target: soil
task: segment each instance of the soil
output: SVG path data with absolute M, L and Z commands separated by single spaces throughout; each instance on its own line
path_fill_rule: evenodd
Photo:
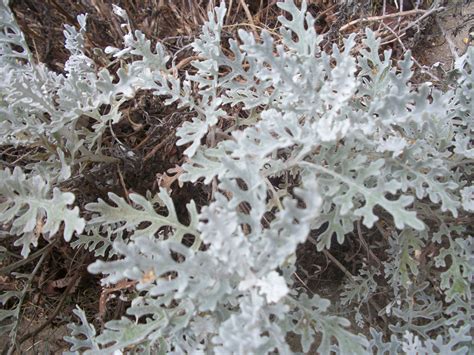
M 474 32 L 474 3 L 464 4 L 460 5 L 453 1 L 446 6 L 446 10 L 440 13 L 436 18 L 432 19 L 431 23 L 425 31 L 424 35 L 414 49 L 414 56 L 422 63 L 436 72 L 449 70 L 453 67 L 455 56 L 460 56 L 465 53 L 469 45 L 469 33 Z

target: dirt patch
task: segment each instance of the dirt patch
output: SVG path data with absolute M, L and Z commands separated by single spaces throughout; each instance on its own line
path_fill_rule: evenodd
M 468 34 L 474 32 L 474 3 L 464 4 L 463 2 L 449 1 L 445 10 L 432 19 L 430 24 L 417 44 L 414 50 L 414 56 L 424 65 L 434 70 L 434 72 L 445 71 L 452 69 L 455 57 L 465 53 L 472 40 Z

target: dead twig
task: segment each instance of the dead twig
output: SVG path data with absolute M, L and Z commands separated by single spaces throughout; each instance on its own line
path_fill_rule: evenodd
M 117 167 L 117 171 L 119 179 L 119 181 L 124 191 L 124 193 L 127 201 L 131 206 L 131 202 L 129 198 L 129 193 L 125 183 L 125 181 L 122 174 L 120 170 L 120 167 Z
M 259 41 L 260 38 L 257 31 L 255 29 L 255 23 L 248 7 L 245 1 L 243 0 L 239 0 L 242 7 L 248 20 L 252 27 L 252 31 L 256 40 Z
M 20 338 L 19 343 L 23 343 L 30 338 L 34 337 L 47 327 L 57 316 L 61 309 L 67 297 L 70 293 L 72 289 L 76 286 L 80 278 L 82 273 L 76 271 L 72 277 L 53 312 L 49 315 L 46 321 L 42 323 L 42 324 L 32 331 L 27 333 Z
M 351 281 L 355 281 L 354 276 L 327 250 L 325 248 L 323 251 L 324 255 L 334 263 Z M 370 305 L 376 309 L 378 314 L 380 318 L 384 321 L 385 325 L 388 325 L 388 319 L 380 312 L 381 308 L 377 303 L 376 301 L 372 299 L 368 299 L 367 301 Z
M 429 11 L 426 10 L 418 9 L 414 9 L 412 10 L 394 13 L 378 16 L 374 16 L 366 18 L 360 18 L 352 21 L 348 23 L 340 28 L 340 32 L 343 32 L 355 25 L 360 23 L 373 22 L 384 20 L 390 18 L 402 17 L 415 15 L 421 13 L 425 14 Z
M 376 261 L 378 268 L 382 268 L 382 264 L 380 260 L 372 251 L 363 236 L 360 221 L 357 221 L 357 233 L 362 246 L 363 246 L 367 253 L 368 264 L 369 263 L 370 265 L 372 259 Z
M 413 27 L 419 23 L 424 19 L 428 17 L 434 13 L 439 12 L 445 10 L 445 8 L 443 7 L 435 7 L 428 10 L 418 10 L 424 12 L 422 16 L 411 22 L 406 26 L 399 31 L 399 33 L 406 33 L 407 30 Z M 395 36 L 388 36 L 390 37 L 386 39 L 386 41 L 381 44 L 382 46 L 388 43 L 390 43 L 396 40 L 397 39 L 393 37 Z M 409 10 L 412 11 L 416 11 L 414 10 Z
M 416 66 L 424 73 L 428 75 L 433 79 L 439 82 L 442 80 L 436 76 L 429 71 L 424 69 L 422 65 L 412 55 L 411 59 L 412 59 Z M 395 38 L 398 42 L 402 48 L 405 53 L 408 49 L 405 46 L 399 35 L 389 26 L 382 22 L 382 25 L 390 32 L 395 36 Z
M 49 1 L 57 11 L 61 13 L 71 24 L 75 24 L 76 23 L 76 19 L 70 14 L 55 0 L 49 0 Z
M 19 349 L 20 342 L 22 341 L 18 342 L 17 339 L 18 329 L 22 319 L 20 316 L 21 311 L 21 307 L 22 307 L 29 289 L 35 276 L 40 269 L 46 257 L 51 249 L 47 249 L 48 252 L 43 252 L 38 262 L 32 272 L 28 276 L 27 281 L 23 289 L 16 307 L 18 310 L 17 319 L 15 324 L 10 334 L 10 338 L 11 336 L 10 342 L 11 346 L 8 350 L 7 355 L 12 355 L 15 349 Z
M 307 290 L 309 292 L 312 294 L 314 294 L 307 284 L 306 284 L 296 272 L 293 273 L 293 274 L 296 278 Z
M 229 21 L 232 8 L 233 4 L 233 0 L 230 0 L 229 3 L 227 10 L 227 13 L 226 18 L 224 23 L 227 24 Z
M 18 268 L 31 262 L 45 253 L 49 252 L 57 242 L 58 238 L 53 241 L 45 247 L 39 250 L 34 253 L 29 255 L 26 259 L 22 259 L 0 269 L 0 275 L 3 274 L 8 274 L 14 270 Z
M 204 58 L 200 56 L 196 55 L 197 56 L 192 56 L 185 58 L 178 63 L 174 69 L 178 70 L 177 71 L 181 69 L 193 61 L 198 60 L 203 60 Z
M 323 254 L 335 264 L 350 280 L 354 281 L 354 277 L 339 261 L 328 251 L 329 250 L 323 249 Z
M 157 145 L 148 153 L 146 155 L 143 159 L 143 161 L 147 161 L 148 160 L 152 157 L 162 148 L 174 138 L 174 134 L 171 134 L 169 135 Z

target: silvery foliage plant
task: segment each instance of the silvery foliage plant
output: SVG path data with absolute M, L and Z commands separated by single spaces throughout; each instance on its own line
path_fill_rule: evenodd
M 158 42 L 154 48 L 142 32 L 132 30 L 125 10 L 113 7 L 125 30 L 122 49 L 109 47 L 104 51 L 123 66 L 114 74 L 97 67 L 84 51 L 87 15 L 78 16 L 79 29 L 67 25 L 64 32 L 70 56 L 61 75 L 35 60 L 5 0 L 0 4 L 0 144 L 21 146 L 40 145 L 46 149 L 42 158 L 22 168 L 0 170 L 0 219 L 26 258 L 41 236 L 48 239 L 60 232 L 68 242 L 75 233 L 74 247 L 86 247 L 99 258 L 87 269 L 94 274 L 102 274 L 104 287 L 126 280 L 136 283 L 135 295 L 122 318 L 107 322 L 100 333 L 89 321 L 81 308 L 76 308 L 77 323 L 70 324 L 70 351 L 94 354 L 129 352 L 184 354 L 237 354 L 294 353 L 287 342 L 289 332 L 299 336 L 303 353 L 314 343 L 319 354 L 381 354 L 467 354 L 470 347 L 472 255 L 474 243 L 464 222 L 474 210 L 474 189 L 470 181 L 474 151 L 472 144 L 474 101 L 474 47 L 457 60 L 453 80 L 445 93 L 427 83 L 415 86 L 411 82 L 413 62 L 408 52 L 400 62 L 392 61 L 390 51 L 380 52 L 380 40 L 368 29 L 361 43 L 352 34 L 328 53 L 321 50 L 322 37 L 315 33 L 313 17 L 290 0 L 277 3 L 289 16 L 280 16 L 279 36 L 263 31 L 258 36 L 240 29 L 237 38 L 224 43 L 221 33 L 226 13 L 224 2 L 212 12 L 191 47 L 199 58 L 192 63 L 193 70 L 183 78 L 177 76 L 165 47 Z M 110 192 L 110 202 L 99 199 L 79 212 L 73 192 L 63 191 L 57 186 L 88 165 L 114 162 L 103 148 L 102 137 L 107 128 L 121 120 L 120 106 L 144 89 L 192 113 L 192 119 L 183 123 L 177 131 L 178 145 L 186 147 L 181 181 L 214 186 L 212 202 L 199 210 L 192 201 L 187 205 L 187 223 L 181 222 L 169 193 L 163 188 L 156 196 L 129 194 L 129 202 Z M 382 288 L 386 298 L 379 315 L 389 321 L 384 330 L 371 329 L 369 335 L 355 334 L 348 320 L 333 313 L 329 301 L 294 285 L 296 247 L 310 238 L 318 252 L 338 246 L 357 225 L 383 229 L 388 247 L 380 270 L 365 266 L 345 285 L 340 304 L 356 310 Z M 3 310 L 0 319 L 15 322 L 15 312 Z M 218 131 L 218 122 L 235 122 L 226 133 Z M 427 259 L 421 257 L 428 246 L 439 252 Z M 247 115 L 234 118 L 236 105 Z M 3 303 L 18 296 L 12 293 L 1 297 Z M 156 205 L 166 209 L 164 214 L 157 213 Z

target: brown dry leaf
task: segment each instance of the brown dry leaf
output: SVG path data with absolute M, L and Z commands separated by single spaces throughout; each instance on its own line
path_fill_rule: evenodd
M 117 283 L 115 287 L 104 288 L 101 293 L 99 300 L 99 319 L 103 320 L 105 316 L 106 312 L 107 301 L 110 299 L 109 296 L 111 293 L 122 290 L 132 288 L 137 284 L 137 281 L 134 281 L 122 280 Z
M 74 293 L 81 279 L 81 277 L 74 278 L 76 277 L 74 276 L 70 276 L 62 278 L 52 281 L 48 282 L 44 290 L 42 291 L 46 294 L 54 294 L 60 292 L 58 289 L 62 289 L 67 287 L 70 283 L 76 279 L 74 284 L 70 290 L 69 293 L 70 294 Z
M 419 263 L 420 259 L 420 258 L 422 254 L 421 250 L 417 249 L 416 248 L 414 255 L 416 261 L 417 260 Z
M 37 218 L 36 227 L 35 225 L 34 233 L 37 239 L 38 237 L 39 239 L 40 234 L 41 236 L 43 232 L 44 222 L 42 218 Z
M 177 165 L 173 168 L 171 168 L 167 170 L 164 174 L 156 174 L 157 182 L 159 187 L 162 187 L 166 189 L 169 193 L 172 191 L 171 187 L 174 182 L 177 181 L 184 171 L 180 166 Z M 178 185 L 181 189 L 183 187 L 183 183 L 180 181 L 178 181 Z M 169 174 L 175 174 L 173 175 L 167 175 Z
M 15 290 L 15 284 L 14 280 L 12 280 L 7 276 L 0 276 L 0 290 L 3 291 Z
M 157 278 L 155 273 L 154 270 L 150 270 L 144 274 L 140 281 L 140 282 L 145 283 L 150 283 L 156 280 L 156 278 Z

